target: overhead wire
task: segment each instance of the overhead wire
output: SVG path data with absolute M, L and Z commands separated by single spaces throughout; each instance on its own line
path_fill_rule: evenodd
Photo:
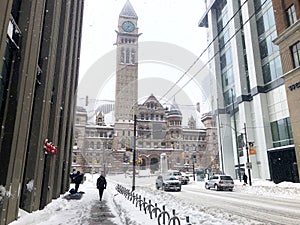
M 169 101 L 180 92 L 181 92 L 183 88 L 193 80 L 209 63 L 216 57 L 237 34 L 239 32 L 243 29 L 244 25 L 248 23 L 256 14 L 256 12 L 254 12 L 254 13 L 250 15 L 248 19 L 237 29 L 236 29 L 234 33 L 224 44 L 203 66 L 174 94 L 169 98 L 168 99 Z M 244 5 L 249 1 L 247 0 L 238 8 L 238 9 L 228 21 L 217 34 L 203 51 L 200 55 L 192 64 L 183 74 L 166 93 L 160 98 L 163 98 L 178 84 L 180 80 L 182 80 L 185 75 L 186 77 L 187 72 L 191 69 L 205 52 L 209 50 L 210 47 L 219 36 L 234 18 L 241 10 Z M 265 0 L 261 5 L 262 8 L 266 2 L 269 0 Z

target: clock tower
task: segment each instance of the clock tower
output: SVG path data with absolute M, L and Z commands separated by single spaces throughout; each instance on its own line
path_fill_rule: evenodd
M 134 111 L 136 107 L 138 96 L 138 39 L 139 35 L 138 33 L 137 22 L 138 18 L 129 0 L 125 4 L 119 16 L 117 35 L 117 44 L 116 75 L 116 79 L 115 112 L 115 122 L 125 122 L 132 121 L 133 117 Z
M 119 146 L 115 146 L 117 149 L 125 147 L 125 144 L 128 140 L 130 136 L 133 136 L 133 116 L 137 109 L 138 93 L 138 40 L 139 36 L 137 24 L 138 17 L 129 0 L 127 0 L 119 16 L 118 25 L 116 47 L 117 45 L 116 62 L 116 75 L 115 98 L 115 133 L 118 145 Z

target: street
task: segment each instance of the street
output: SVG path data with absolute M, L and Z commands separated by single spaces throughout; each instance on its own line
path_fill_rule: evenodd
M 239 192 L 218 191 L 214 190 L 199 189 L 195 189 L 195 186 L 185 185 L 182 190 L 182 194 L 174 193 L 174 197 L 184 199 L 192 203 L 206 207 L 216 209 L 221 209 L 231 214 L 241 216 L 265 224 L 299 224 L 300 218 L 300 201 L 297 199 L 278 199 L 276 196 L 272 197 L 258 196 L 258 195 Z

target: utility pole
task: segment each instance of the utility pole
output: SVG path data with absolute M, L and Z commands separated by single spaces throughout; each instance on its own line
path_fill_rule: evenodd
M 136 168 L 136 129 L 137 121 L 136 114 L 134 114 L 134 138 L 133 153 L 133 173 L 132 188 L 132 192 L 135 191 L 135 184 Z
M 102 142 L 103 156 L 103 175 L 105 178 L 106 174 L 106 155 L 104 143 Z
M 247 134 L 246 127 L 246 123 L 244 123 L 245 138 L 246 146 L 246 153 L 247 159 L 248 173 L 249 181 L 249 185 L 252 186 L 251 175 L 250 163 L 249 158 L 249 150 L 248 145 Z
M 220 123 L 219 108 L 219 102 L 217 97 L 217 109 L 218 125 L 218 131 L 220 147 L 220 153 L 222 166 L 221 169 L 222 167 L 222 171 L 223 175 L 225 173 L 224 168 L 223 150 L 222 143 L 221 130 Z
M 231 99 L 232 103 L 233 109 L 232 113 L 233 111 L 234 127 L 235 136 L 236 148 L 237 153 L 238 167 L 238 172 L 240 183 L 241 181 L 241 176 L 240 163 L 240 159 L 238 147 L 237 129 L 236 124 L 236 120 L 234 107 L 233 94 L 233 90 L 231 87 Z

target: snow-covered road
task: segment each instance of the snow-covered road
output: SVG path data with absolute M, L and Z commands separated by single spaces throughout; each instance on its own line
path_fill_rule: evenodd
M 255 220 L 264 224 L 299 224 L 300 218 L 300 203 L 299 199 L 278 199 L 278 197 L 268 197 L 260 195 L 245 193 L 237 191 L 231 192 L 208 190 L 192 185 L 186 185 L 181 194 L 176 196 L 176 198 L 188 200 L 192 203 L 203 206 L 208 208 L 221 209 L 228 213 L 250 219 Z

